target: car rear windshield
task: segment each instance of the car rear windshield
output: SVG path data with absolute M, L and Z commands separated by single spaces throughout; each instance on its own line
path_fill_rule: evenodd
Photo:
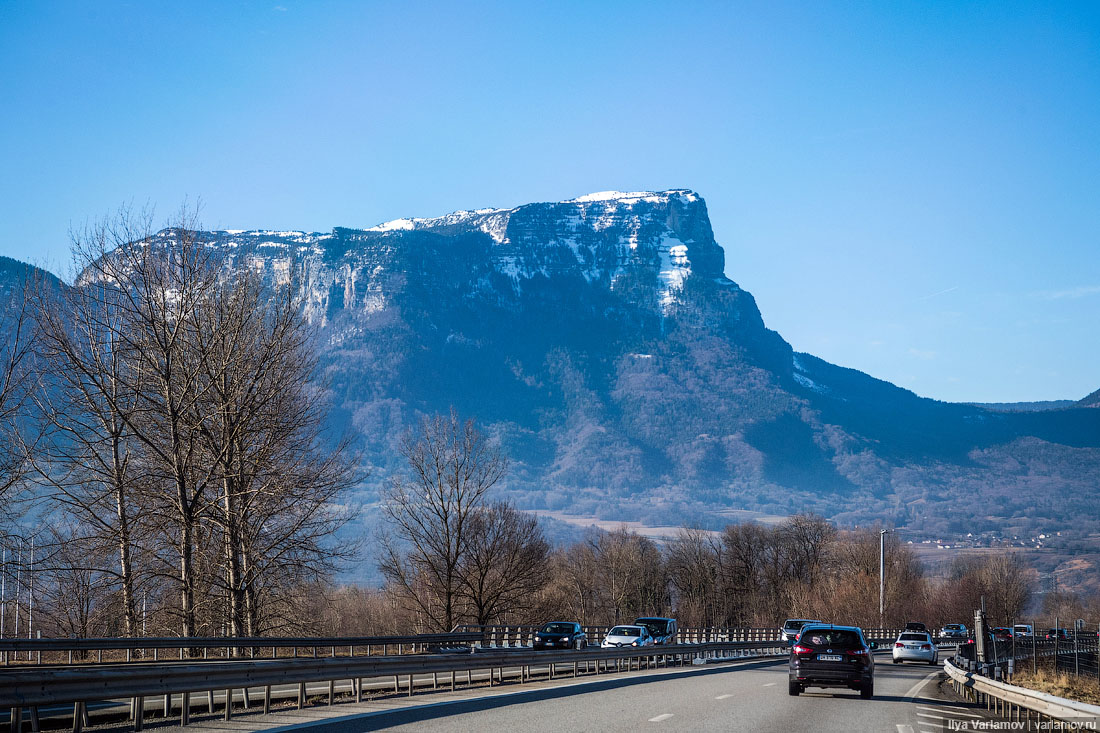
M 806 624 L 806 620 L 798 619 L 793 619 L 787 621 L 784 625 L 784 630 L 789 630 L 796 631 L 802 628 L 802 626 Z
M 619 626 L 611 629 L 608 634 L 610 636 L 627 636 L 632 637 L 641 635 L 641 631 L 638 627 L 626 626 Z
M 805 646 L 810 646 L 814 647 L 825 646 L 837 648 L 861 648 L 863 644 L 860 635 L 855 630 L 841 629 L 832 629 L 811 628 L 804 629 L 800 637 L 799 643 Z
M 651 634 L 658 635 L 662 635 L 667 633 L 668 621 L 664 619 L 653 618 L 655 619 L 641 618 L 636 621 L 637 624 L 643 625 L 649 630 Z
M 567 634 L 574 632 L 574 626 L 569 623 L 548 623 L 542 629 L 542 633 Z
M 928 635 L 919 633 L 902 633 L 899 638 L 900 641 L 921 641 L 928 642 L 929 639 Z

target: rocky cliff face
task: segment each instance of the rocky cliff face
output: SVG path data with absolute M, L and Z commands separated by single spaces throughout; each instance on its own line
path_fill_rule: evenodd
M 274 284 L 299 271 L 305 314 L 317 326 L 326 383 L 337 410 L 336 423 L 360 436 L 377 483 L 396 467 L 395 442 L 419 415 L 457 407 L 499 437 L 514 462 L 506 490 L 521 506 L 655 522 L 718 522 L 740 508 L 779 514 L 812 510 L 843 521 L 882 521 L 963 534 L 989 527 L 1019 530 L 1061 521 L 1068 506 L 1100 516 L 1095 486 L 1100 477 L 1100 410 L 1073 409 L 1014 415 L 924 399 L 890 384 L 793 350 L 765 325 L 751 295 L 725 276 L 723 250 L 715 241 L 703 199 L 689 190 L 593 194 L 562 202 L 458 212 L 435 219 L 398 219 L 369 229 L 336 228 L 331 233 L 224 231 L 205 234 L 231 266 L 255 268 Z M 1058 500 L 1038 503 L 1036 496 L 1049 494 Z

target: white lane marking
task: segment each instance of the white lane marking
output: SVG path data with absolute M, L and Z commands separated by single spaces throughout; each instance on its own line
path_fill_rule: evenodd
M 653 718 L 649 719 L 649 722 L 661 722 L 670 718 L 673 717 L 673 714 L 666 713 L 657 716 Z
M 937 713 L 949 713 L 955 716 L 964 716 L 974 718 L 982 718 L 983 716 L 960 709 L 940 709 L 923 706 L 917 706 L 922 710 L 931 711 Z M 919 711 L 917 714 L 920 715 Z
M 914 729 L 910 725 L 896 724 L 897 729 L 898 733 L 914 733 Z
M 769 687 L 774 686 L 778 683 L 774 682 L 770 682 L 772 683 L 767 683 L 761 686 L 765 687 Z
M 904 696 L 911 699 L 916 699 L 918 691 L 931 680 L 939 677 L 940 673 L 941 672 L 937 671 L 929 674 L 917 682 L 906 692 Z
M 917 712 L 916 715 L 918 717 L 931 718 L 941 720 L 947 720 L 954 719 L 940 714 L 921 712 Z
M 719 696 L 715 697 L 716 700 L 721 700 L 729 698 L 733 696 L 732 694 L 724 694 Z

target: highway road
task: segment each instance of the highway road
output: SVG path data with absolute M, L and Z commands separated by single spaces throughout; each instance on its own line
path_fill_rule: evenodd
M 483 731 L 738 731 L 789 733 L 793 731 L 884 731 L 888 733 L 931 733 L 949 730 L 949 722 L 987 718 L 984 710 L 946 699 L 939 687 L 940 670 L 926 666 L 893 666 L 887 657 L 877 663 L 875 697 L 863 701 L 855 691 L 811 689 L 797 698 L 787 695 L 785 662 L 764 662 L 656 672 L 541 688 L 528 686 L 492 695 L 450 700 L 434 696 L 431 703 L 309 722 L 309 733 L 355 733 L 372 730 L 451 732 Z M 293 726 L 265 728 L 269 732 L 294 730 Z

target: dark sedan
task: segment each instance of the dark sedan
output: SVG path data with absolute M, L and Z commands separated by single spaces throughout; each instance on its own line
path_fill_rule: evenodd
M 820 625 L 805 625 L 791 650 L 789 664 L 789 694 L 796 697 L 808 687 L 843 688 L 858 690 L 863 698 L 869 698 L 873 696 L 874 662 L 872 652 L 876 644 L 865 641 L 861 628 L 848 626 Z
M 587 637 L 580 624 L 575 622 L 565 622 L 557 621 L 548 623 L 536 632 L 533 644 L 534 650 L 553 649 L 584 649 L 587 645 Z

